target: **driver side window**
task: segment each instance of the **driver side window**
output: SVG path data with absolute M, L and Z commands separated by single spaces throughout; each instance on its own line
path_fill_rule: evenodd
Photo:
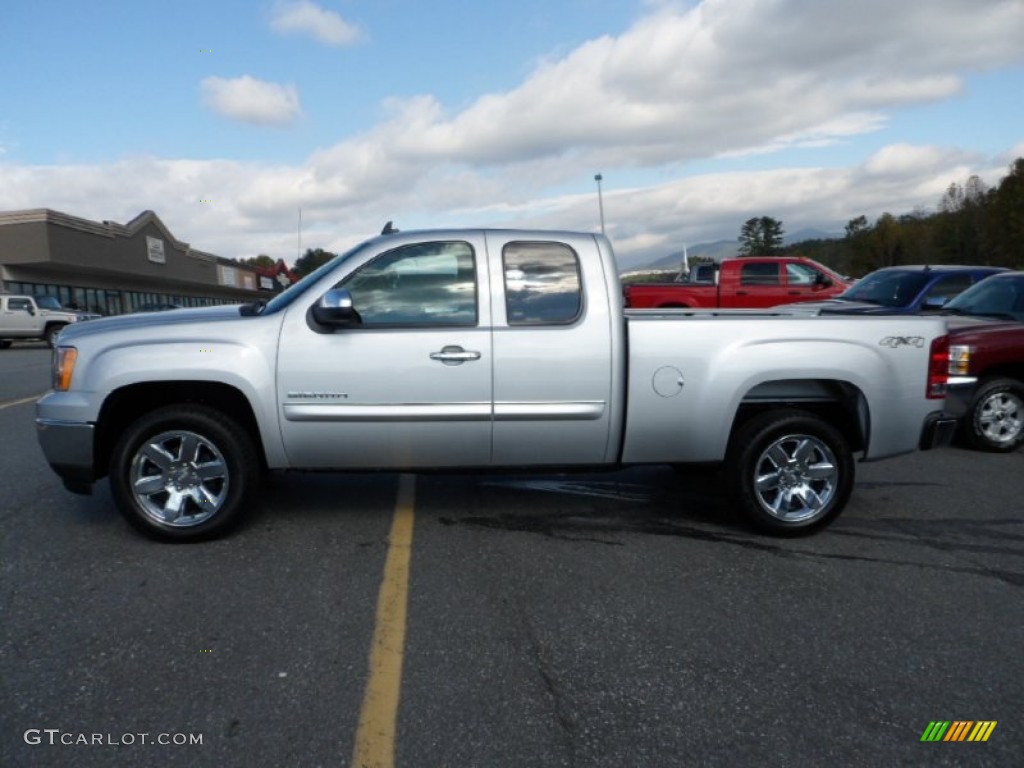
M 364 327 L 397 327 L 475 326 L 477 321 L 476 273 L 474 251 L 468 243 L 458 241 L 422 243 L 404 246 L 382 254 L 353 273 L 335 287 L 348 290 Z

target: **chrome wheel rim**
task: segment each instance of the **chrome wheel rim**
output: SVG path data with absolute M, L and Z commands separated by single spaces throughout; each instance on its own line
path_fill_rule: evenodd
M 836 495 L 839 486 L 840 474 L 834 454 L 826 443 L 814 436 L 797 434 L 778 438 L 763 451 L 755 464 L 753 480 L 757 499 L 762 509 L 774 518 L 787 523 L 807 522 L 824 513 Z
M 129 475 L 129 485 L 134 499 L 144 514 L 159 525 L 180 528 L 195 526 L 206 522 L 220 510 L 226 500 L 229 484 L 227 462 L 215 445 L 197 433 L 181 430 L 174 430 L 161 433 L 147 440 L 137 451 L 132 462 Z
M 988 396 L 978 405 L 976 423 L 981 434 L 992 443 L 1002 446 L 1011 445 L 1019 439 L 1024 429 L 1024 402 L 1012 392 L 994 392 Z

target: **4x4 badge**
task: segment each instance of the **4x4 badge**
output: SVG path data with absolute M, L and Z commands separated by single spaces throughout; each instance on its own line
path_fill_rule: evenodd
M 880 340 L 879 345 L 889 347 L 894 349 L 903 346 L 912 346 L 920 348 L 924 346 L 924 338 L 920 336 L 890 336 Z

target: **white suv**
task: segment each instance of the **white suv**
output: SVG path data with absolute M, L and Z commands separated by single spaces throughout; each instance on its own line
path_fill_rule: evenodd
M 0 294 L 0 349 L 9 348 L 13 340 L 45 340 L 52 348 L 56 336 L 64 326 L 93 316 L 85 316 L 81 313 L 62 308 L 56 298 L 45 296 L 39 297 L 17 294 Z

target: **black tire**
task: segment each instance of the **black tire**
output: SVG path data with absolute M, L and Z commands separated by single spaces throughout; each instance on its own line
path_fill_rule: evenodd
M 54 324 L 46 327 L 44 333 L 44 338 L 48 346 L 52 349 L 55 345 L 56 340 L 58 335 L 65 325 L 62 324 Z
M 7 349 L 11 347 L 12 341 L 8 340 L 0 340 L 0 349 Z
M 1024 383 L 1014 379 L 999 377 L 983 381 L 974 396 L 970 407 L 962 422 L 964 436 L 970 446 L 983 451 L 1005 453 L 1013 451 L 1024 442 Z
M 848 442 L 841 432 L 816 414 L 796 409 L 780 409 L 757 414 L 736 431 L 731 438 L 724 473 L 732 499 L 743 516 L 759 530 L 777 536 L 796 536 L 810 534 L 828 525 L 844 510 L 854 485 L 855 465 Z
M 134 527 L 153 538 L 179 542 L 204 540 L 223 535 L 243 519 L 259 481 L 260 461 L 251 436 L 233 420 L 218 410 L 202 405 L 181 404 L 163 407 L 141 417 L 125 430 L 113 450 L 110 465 L 110 481 L 113 498 L 119 510 Z

